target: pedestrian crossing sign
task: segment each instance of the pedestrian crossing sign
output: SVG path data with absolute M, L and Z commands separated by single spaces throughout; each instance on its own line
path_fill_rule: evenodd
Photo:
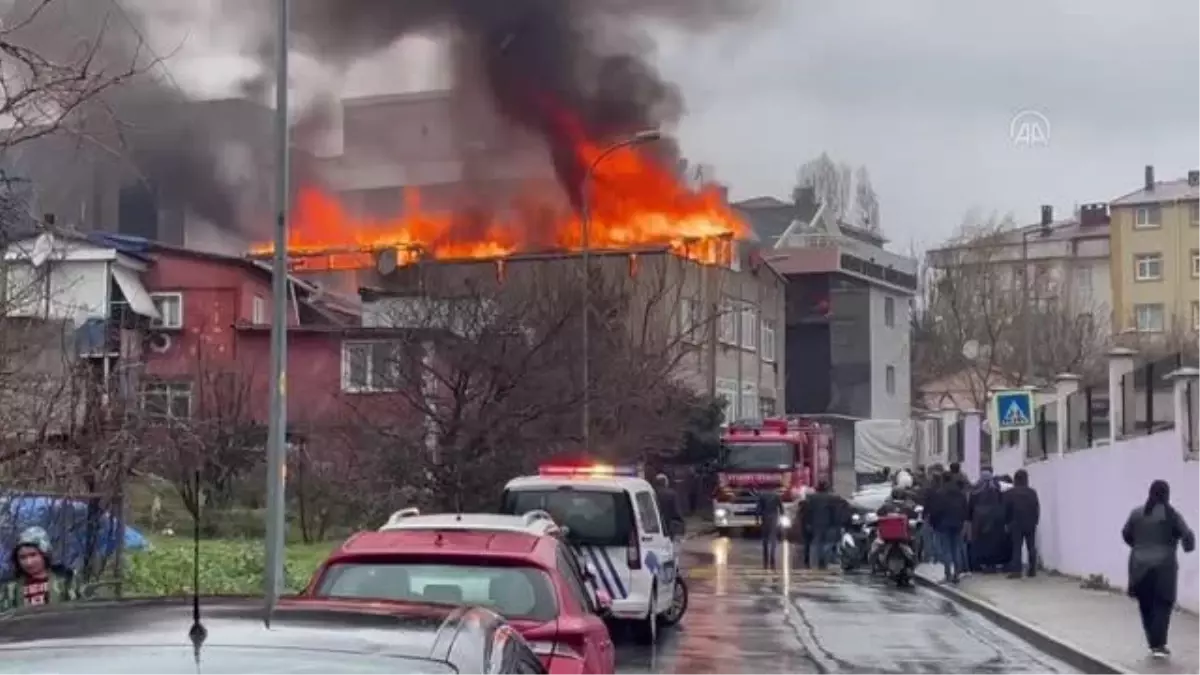
M 990 411 L 990 416 L 993 421 L 993 428 L 998 432 L 1029 429 L 1034 426 L 1032 392 L 1025 390 L 1009 390 L 996 392 L 992 399 L 992 407 Z

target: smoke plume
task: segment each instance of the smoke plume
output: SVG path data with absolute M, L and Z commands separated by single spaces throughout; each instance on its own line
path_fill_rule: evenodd
M 113 3 L 90 0 L 16 0 L 7 17 L 13 18 L 36 17 L 10 37 L 34 49 L 40 56 L 53 61 L 67 62 L 78 58 L 80 50 L 95 49 L 92 68 L 117 73 L 134 68 L 139 72 L 132 78 L 107 89 L 81 107 L 74 126 L 87 141 L 79 144 L 97 163 L 90 169 L 102 173 L 101 166 L 120 166 L 126 181 L 136 181 L 151 189 L 167 208 L 189 211 L 222 228 L 233 230 L 239 226 L 234 192 L 223 178 L 217 153 L 224 131 L 211 123 L 186 95 L 159 58 L 170 54 L 156 54 L 143 40 L 148 35 L 138 15 Z
M 582 138 L 601 143 L 644 129 L 659 129 L 675 123 L 684 110 L 679 89 L 664 79 L 650 60 L 650 51 L 640 26 L 655 25 L 701 32 L 751 16 L 768 4 L 765 0 L 295 0 L 292 27 L 302 43 L 325 62 L 345 64 L 382 49 L 404 36 L 450 31 L 456 72 L 455 87 L 480 87 L 500 116 L 544 139 L 551 153 L 559 180 L 574 202 L 583 172 L 575 148 Z

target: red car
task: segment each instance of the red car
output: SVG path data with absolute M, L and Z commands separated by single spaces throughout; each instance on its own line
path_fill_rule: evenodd
M 611 601 L 601 593 L 593 596 L 585 580 L 586 576 L 548 514 L 537 512 L 519 516 L 487 514 L 445 514 L 422 516 L 410 508 L 395 514 L 381 530 L 354 534 L 321 565 L 302 596 L 332 598 L 367 598 L 488 607 L 506 618 L 538 654 L 550 673 L 613 673 L 615 666 L 615 648 L 602 617 Z

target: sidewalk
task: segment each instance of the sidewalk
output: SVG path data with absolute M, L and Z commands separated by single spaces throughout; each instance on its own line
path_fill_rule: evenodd
M 1122 592 L 1083 589 L 1077 579 L 1044 573 L 1033 579 L 1012 580 L 1003 575 L 969 575 L 956 586 L 943 587 L 950 591 L 957 591 L 1054 639 L 1127 672 L 1142 673 L 1200 673 L 1200 622 L 1195 615 L 1177 611 L 1172 618 L 1169 642 L 1173 655 L 1168 661 L 1153 661 L 1148 657 L 1136 604 Z M 928 581 L 938 583 L 942 578 L 941 567 L 927 564 L 919 567 L 918 574 Z

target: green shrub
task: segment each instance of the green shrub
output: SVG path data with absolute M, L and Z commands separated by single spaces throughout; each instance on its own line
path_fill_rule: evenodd
M 153 548 L 131 553 L 125 560 L 123 591 L 125 595 L 157 596 L 191 594 L 193 582 L 193 544 L 187 537 L 164 537 L 155 539 Z M 260 594 L 263 588 L 265 551 L 262 540 L 217 539 L 202 541 L 199 560 L 199 592 L 206 595 L 235 594 Z M 288 546 L 285 563 L 286 589 L 296 592 L 306 586 L 313 573 L 336 544 L 330 541 L 317 544 Z

